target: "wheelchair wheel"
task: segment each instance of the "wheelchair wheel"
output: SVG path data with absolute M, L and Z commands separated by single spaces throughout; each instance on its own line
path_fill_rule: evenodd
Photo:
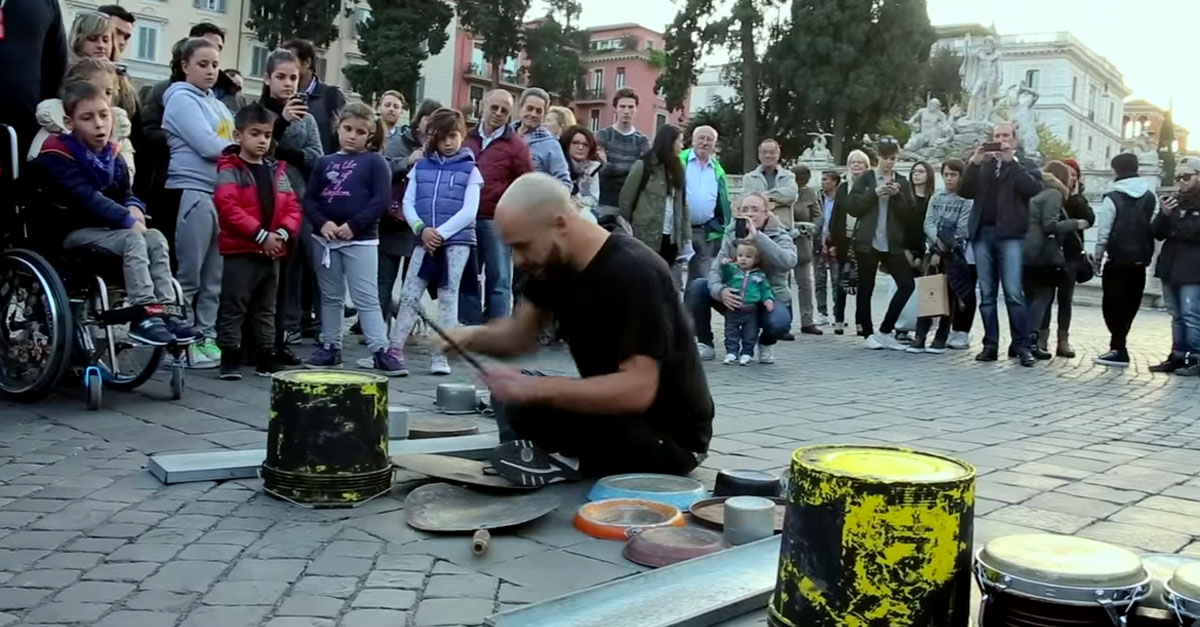
M 100 313 L 110 309 L 107 286 L 102 279 L 96 278 L 96 290 L 88 299 L 87 307 L 80 323 L 82 351 L 87 357 L 88 365 L 96 365 L 105 385 L 117 390 L 128 391 L 138 388 L 152 377 L 162 360 L 165 351 L 164 347 L 148 346 L 129 338 L 129 324 L 106 325 L 99 322 Z
M 85 371 L 84 380 L 84 385 L 87 396 L 87 406 L 89 410 L 96 411 L 102 406 L 103 390 L 103 383 L 99 369 L 94 368 L 89 368 Z
M 67 293 L 59 275 L 47 260 L 37 253 L 23 249 L 13 249 L 0 253 L 0 393 L 16 401 L 33 402 L 42 399 L 54 389 L 70 365 L 72 334 L 71 313 Z

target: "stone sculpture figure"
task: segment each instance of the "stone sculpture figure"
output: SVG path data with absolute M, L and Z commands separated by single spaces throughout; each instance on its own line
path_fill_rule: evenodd
M 1037 125 L 1036 116 L 1033 107 L 1040 96 L 1037 92 L 1027 87 L 1015 88 L 1015 92 L 1012 96 L 1012 105 L 1010 111 L 1010 121 L 1017 123 L 1017 133 L 1022 147 L 1026 155 L 1033 156 L 1039 155 L 1040 141 L 1037 134 Z
M 832 134 L 823 132 L 807 133 L 814 138 L 811 146 L 803 151 L 800 157 L 800 161 L 815 163 L 833 163 L 833 158 L 832 153 L 827 147 L 827 138 Z
M 990 36 L 985 38 L 981 47 L 976 50 L 972 49 L 969 34 L 965 41 L 964 59 L 960 69 L 963 89 L 968 93 L 967 119 L 975 121 L 987 121 L 997 99 L 1001 78 L 999 63 L 999 55 L 994 38 Z
M 948 141 L 953 134 L 952 129 L 948 137 L 946 135 L 947 115 L 942 111 L 941 102 L 936 98 L 931 98 L 925 107 L 921 108 L 910 117 L 906 123 L 913 132 L 909 139 L 904 146 L 905 150 L 918 151 L 924 148 L 938 146 Z

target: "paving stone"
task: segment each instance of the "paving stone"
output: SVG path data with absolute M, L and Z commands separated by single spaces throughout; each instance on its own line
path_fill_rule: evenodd
M 178 514 L 167 518 L 159 523 L 159 529 L 188 529 L 205 530 L 210 528 L 218 522 L 219 518 L 215 516 L 207 515 L 186 515 Z
M 142 588 L 152 590 L 163 590 L 175 592 L 204 592 L 226 568 L 226 564 L 218 562 L 198 561 L 173 561 L 167 563 L 155 574 L 142 582 Z
M 321 557 L 311 563 L 306 572 L 313 575 L 342 576 L 360 576 L 369 572 L 373 564 L 372 559 L 345 557 Z
M 190 560 L 208 560 L 230 562 L 235 561 L 242 552 L 244 548 L 234 545 L 204 544 L 194 544 L 189 546 L 178 555 L 179 559 Z
M 1196 501 L 1200 501 L 1200 486 L 1184 485 L 1169 488 L 1163 492 L 1164 495 Z
M 1126 465 L 1117 467 L 1105 473 L 1093 475 L 1085 480 L 1089 483 L 1094 483 L 1114 488 L 1158 492 L 1177 484 L 1183 483 L 1188 477 L 1184 475 L 1159 471 L 1137 466 Z
M 470 625 L 479 624 L 484 618 L 492 613 L 493 607 L 493 601 L 489 599 L 428 599 L 421 602 L 416 613 L 416 626 L 421 627 L 427 627 L 447 625 Z
M 334 541 L 327 546 L 322 552 L 322 557 L 327 556 L 374 558 L 380 551 L 383 543 L 375 542 L 343 541 Z
M 123 602 L 125 607 L 136 610 L 148 610 L 168 612 L 182 611 L 193 604 L 198 595 L 193 593 L 177 593 L 159 590 L 145 590 L 137 593 Z
M 64 588 L 72 584 L 79 578 L 81 571 L 75 570 L 53 569 L 40 569 L 27 571 L 18 574 L 4 584 L 9 587 L 20 587 L 54 589 Z
M 1175 498 L 1168 496 L 1152 496 L 1138 503 L 1138 507 L 1142 507 L 1180 514 L 1191 518 L 1200 519 L 1200 502 L 1184 499 Z
M 374 589 L 365 589 L 356 594 L 350 605 L 355 608 L 377 608 L 405 610 L 411 609 L 416 602 L 417 592 L 412 590 Z
M 425 579 L 425 573 L 421 572 L 399 571 L 384 571 L 379 570 L 369 573 L 365 586 L 369 588 L 385 588 L 418 590 L 423 587 Z
M 342 619 L 338 627 L 392 627 L 406 624 L 407 614 L 402 611 L 379 609 L 358 609 L 348 612 Z
M 352 577 L 305 576 L 297 582 L 293 588 L 292 593 L 296 594 L 318 596 L 327 596 L 344 599 L 348 598 L 353 595 L 358 586 L 358 578 Z
M 293 596 L 285 598 L 281 606 L 276 612 L 276 616 L 302 616 L 336 618 L 340 613 L 345 601 L 341 599 L 328 597 L 303 595 L 304 596 Z
M 1008 503 L 1019 503 L 1028 499 L 1039 493 L 1036 489 L 1027 488 L 991 482 L 985 477 L 978 480 L 978 484 L 977 493 L 979 496 Z
M 1068 482 L 1064 480 L 1038 475 L 1007 471 L 1000 471 L 987 474 L 988 483 L 993 482 L 1014 486 L 1029 488 L 1040 491 L 1051 490 Z
M 112 603 L 126 596 L 135 590 L 136 586 L 127 583 L 109 582 L 83 581 L 72 585 L 64 589 L 55 596 L 55 600 L 65 602 L 106 603 Z
M 170 529 L 158 528 L 149 531 L 141 535 L 137 540 L 137 544 L 165 544 L 186 545 L 196 542 L 203 534 L 202 530 L 190 529 Z
M 430 555 L 406 554 L 384 554 L 377 558 L 375 567 L 380 570 L 398 570 L 403 571 L 428 572 L 434 566 L 435 558 Z M 389 545 L 388 550 L 404 547 L 402 545 L 396 547 Z
M 124 610 L 111 613 L 98 622 L 94 627 L 173 627 L 178 619 L 178 614 L 170 613 L 146 611 L 130 611 Z
M 215 584 L 206 596 L 202 597 L 202 603 L 209 605 L 274 605 L 288 588 L 288 583 L 261 581 L 228 581 Z
M 1095 519 L 1036 508 L 1023 505 L 1011 505 L 988 514 L 988 518 L 1002 522 L 1041 529 L 1055 533 L 1070 534 L 1090 524 Z
M 151 525 L 155 525 L 165 518 L 166 514 L 158 512 L 150 512 L 134 510 L 128 510 L 115 513 L 109 520 L 109 522 L 116 523 L 129 523 Z
M 1145 498 L 1146 493 L 1132 490 L 1121 490 L 1088 483 L 1071 483 L 1056 489 L 1055 491 L 1089 499 L 1096 499 L 1118 504 L 1129 504 Z
M 1200 519 L 1174 513 L 1135 506 L 1124 509 L 1109 518 L 1113 521 L 1145 526 L 1152 529 L 1164 529 L 1194 536 L 1200 536 Z
M 119 562 L 100 565 L 85 573 L 82 579 L 91 580 L 126 582 L 140 582 L 144 580 L 157 570 L 162 564 L 151 562 Z
M 233 530 L 256 531 L 260 532 L 265 531 L 275 524 L 273 520 L 258 518 L 250 518 L 230 517 L 222 520 L 214 529 L 219 530 Z
M 148 524 L 125 523 L 113 523 L 99 526 L 89 531 L 88 535 L 92 537 L 111 538 L 137 538 L 150 528 Z
M 24 527 L 30 523 L 37 520 L 42 517 L 42 514 L 34 512 L 6 511 L 0 511 L 0 529 L 19 529 Z
M 197 542 L 208 544 L 217 544 L 234 545 L 242 547 L 248 546 L 257 540 L 260 536 L 259 532 L 234 530 L 213 530 L 203 535 Z
M 1128 524 L 1116 522 L 1101 521 L 1077 531 L 1077 535 L 1090 538 L 1124 545 L 1152 552 L 1174 553 L 1191 541 L 1189 536 L 1176 532 L 1135 524 Z
M 173 559 L 184 546 L 176 544 L 144 544 L 139 542 L 121 547 L 104 559 L 109 562 L 163 562 Z
M 48 499 L 34 498 L 24 498 L 11 501 L 4 506 L 5 511 L 12 512 L 30 512 L 51 513 L 56 512 L 68 506 L 73 501 L 67 500 Z
M 0 539 L 0 548 L 55 550 L 76 537 L 78 533 L 71 531 L 17 531 Z
M 291 559 L 276 559 L 272 560 L 252 559 L 245 559 L 238 562 L 226 579 L 230 580 L 294 582 L 304 570 L 306 564 L 305 560 Z
M 27 549 L 0 549 L 0 564 L 3 564 L 5 569 L 18 570 L 23 570 L 47 556 L 50 555 L 50 551 Z
M 201 606 L 189 614 L 179 627 L 258 627 L 271 608 L 263 606 Z
M 36 565 L 40 568 L 61 569 L 88 569 L 96 565 L 105 555 L 97 553 L 74 553 L 60 552 L 58 553 L 53 553 L 37 561 Z
M 47 590 L 28 589 L 5 587 L 0 588 L 0 611 L 7 610 L 19 610 L 29 608 L 37 605 L 40 601 L 48 596 L 52 592 Z
M 58 550 L 84 552 L 103 553 L 107 554 L 115 551 L 127 543 L 125 539 L 103 538 L 79 538 Z
M 536 588 L 565 592 L 585 588 L 637 572 L 634 568 L 611 564 L 561 551 L 547 551 L 543 553 L 530 555 L 487 567 L 484 571 L 503 580 L 520 585 Z
M 1091 499 L 1053 492 L 1040 494 L 1025 502 L 1024 505 L 1033 508 L 1063 513 L 1086 518 L 1105 518 L 1120 509 L 1119 505 Z
M 54 602 L 36 607 L 23 619 L 29 623 L 85 623 L 90 624 L 95 621 L 109 609 L 109 603 L 88 603 L 68 601 L 66 602 Z
M 265 627 L 334 627 L 334 621 L 322 618 L 306 617 L 277 617 L 270 620 Z
M 537 602 L 542 600 L 546 597 L 532 589 L 502 582 L 499 589 L 498 600 L 503 603 L 514 603 L 525 604 Z
M 3 627 L 10 624 L 15 623 L 18 619 L 18 617 L 8 613 L 0 612 L 0 627 Z
M 423 593 L 423 598 L 455 598 L 468 597 L 492 599 L 495 595 L 498 584 L 497 578 L 479 574 L 469 575 L 435 575 L 431 577 Z

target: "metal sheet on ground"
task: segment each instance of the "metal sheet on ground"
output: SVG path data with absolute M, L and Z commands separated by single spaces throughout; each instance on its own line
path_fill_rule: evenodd
M 397 467 L 453 483 L 497 490 L 526 491 L 538 489 L 536 487 L 517 485 L 496 474 L 487 472 L 491 469 L 490 463 L 469 459 L 464 459 L 447 455 L 414 454 L 392 456 L 392 461 Z
M 609 627 L 615 625 L 636 625 L 640 627 L 710 627 L 765 607 L 774 587 L 780 551 L 780 537 L 774 537 L 655 570 L 650 571 L 516 609 L 489 617 L 484 624 L 490 627 Z
M 425 439 L 443 437 L 455 437 L 476 434 L 479 430 L 478 425 L 474 419 L 468 418 L 458 418 L 447 416 L 414 416 L 409 419 L 408 435 L 409 439 Z
M 257 477 L 259 468 L 267 456 L 264 448 L 243 450 L 218 450 L 205 452 L 157 455 L 150 458 L 147 468 L 150 473 L 165 484 L 250 478 Z M 389 454 L 442 454 L 475 459 L 484 459 L 499 442 L 494 433 L 458 437 L 415 440 L 389 440 Z
M 437 483 L 418 487 L 409 493 L 404 502 L 405 521 L 412 527 L 424 531 L 447 532 L 469 532 L 481 529 L 500 529 L 519 525 L 536 519 L 556 509 L 560 500 L 553 495 L 542 493 L 506 496 L 489 495 L 442 483 Z

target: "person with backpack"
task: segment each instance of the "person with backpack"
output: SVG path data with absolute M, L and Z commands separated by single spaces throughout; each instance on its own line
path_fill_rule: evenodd
M 660 129 L 651 149 L 632 165 L 621 191 L 619 201 L 621 215 L 632 225 L 634 237 L 658 253 L 669 266 L 674 266 L 678 258 L 691 244 L 691 226 L 686 204 L 683 165 L 678 156 L 682 148 L 682 135 L 678 126 L 666 125 Z

